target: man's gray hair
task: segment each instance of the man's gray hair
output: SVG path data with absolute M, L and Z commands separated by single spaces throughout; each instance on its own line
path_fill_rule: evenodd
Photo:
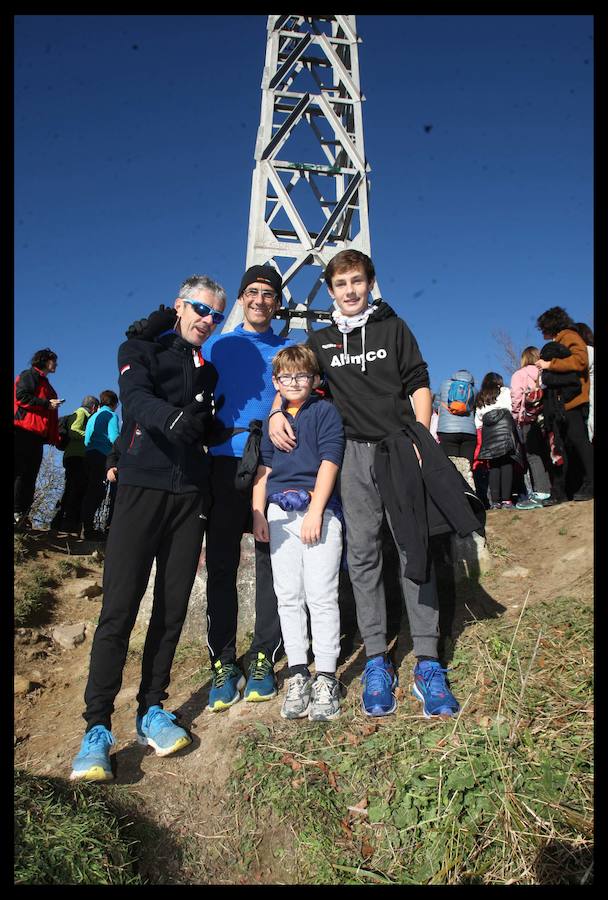
M 86 395 L 83 399 L 81 405 L 83 408 L 88 409 L 94 406 L 99 407 L 99 399 L 91 395 Z
M 221 285 L 206 275 L 192 275 L 183 282 L 179 289 L 179 297 L 192 298 L 193 294 L 201 290 L 207 290 L 215 294 L 218 299 L 221 303 L 225 304 L 227 299 L 225 290 Z

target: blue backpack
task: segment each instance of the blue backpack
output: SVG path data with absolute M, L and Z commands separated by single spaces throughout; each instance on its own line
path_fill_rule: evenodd
M 472 383 L 461 380 L 453 380 L 450 385 L 447 400 L 447 404 L 443 404 L 448 411 L 454 415 L 464 416 L 469 415 L 472 408 L 474 393 Z

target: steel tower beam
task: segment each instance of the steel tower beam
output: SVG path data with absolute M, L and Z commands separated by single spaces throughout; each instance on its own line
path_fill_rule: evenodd
M 352 248 L 370 254 L 368 207 L 368 172 L 364 146 L 362 104 L 364 97 L 360 91 L 357 31 L 355 16 L 325 16 L 269 15 L 267 23 L 267 41 L 262 83 L 261 115 L 254 156 L 246 265 L 271 264 L 282 274 L 286 305 L 276 316 L 287 321 L 282 333 L 298 328 L 308 331 L 311 323 L 329 318 L 329 300 L 321 310 L 312 305 L 323 282 L 322 271 L 339 249 Z M 242 319 L 242 308 L 235 302 L 223 330 L 231 332 Z M 373 296 L 381 296 L 376 284 Z

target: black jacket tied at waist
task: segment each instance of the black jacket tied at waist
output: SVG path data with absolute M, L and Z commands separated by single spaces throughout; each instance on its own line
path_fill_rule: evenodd
M 471 490 L 463 477 L 441 449 L 428 430 L 417 421 L 404 426 L 401 430 L 386 437 L 375 446 L 374 469 L 379 491 L 390 519 L 396 542 L 405 551 L 407 558 L 405 576 L 420 583 L 427 581 L 428 537 L 454 531 L 463 537 L 475 531 L 483 533 L 485 511 L 481 502 Z M 423 462 L 420 467 L 414 450 L 415 443 Z

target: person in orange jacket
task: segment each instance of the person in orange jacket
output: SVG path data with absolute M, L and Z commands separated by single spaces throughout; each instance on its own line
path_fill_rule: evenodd
M 34 497 L 36 481 L 42 461 L 44 443 L 56 446 L 59 442 L 58 423 L 58 407 L 62 403 L 48 379 L 48 375 L 56 372 L 57 354 L 48 347 L 35 352 L 31 360 L 31 367 L 22 371 L 14 380 L 14 526 L 20 530 L 32 526 L 28 516 Z
M 587 418 L 589 410 L 589 399 L 590 387 L 588 351 L 584 340 L 575 329 L 575 324 L 563 307 L 555 306 L 542 313 L 537 320 L 537 327 L 546 341 L 555 341 L 569 350 L 569 354 L 561 358 L 554 358 L 550 360 L 538 359 L 535 365 L 542 373 L 564 374 L 574 372 L 578 375 L 580 383 L 580 393 L 564 403 L 565 418 L 560 427 L 562 440 L 566 450 L 567 458 L 577 460 L 582 470 L 582 482 L 571 498 L 576 501 L 593 499 L 593 450 L 587 433 Z

